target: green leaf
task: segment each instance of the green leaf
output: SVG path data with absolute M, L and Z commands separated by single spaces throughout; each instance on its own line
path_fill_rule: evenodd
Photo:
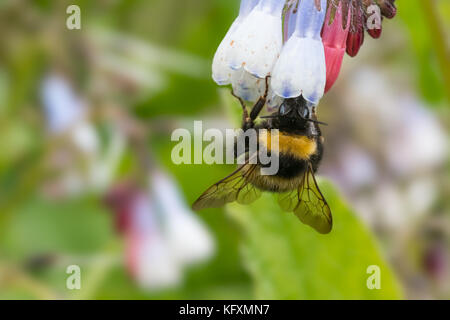
M 411 0 L 407 1 L 399 2 L 398 9 L 399 20 L 401 20 L 409 33 L 409 39 L 411 47 L 415 55 L 416 62 L 412 64 L 415 68 L 417 84 L 423 96 L 428 102 L 436 104 L 444 99 L 445 95 L 444 80 L 443 72 L 447 72 L 439 66 L 436 54 L 436 48 L 437 44 L 434 38 L 433 33 L 427 20 L 420 0 Z
M 243 206 L 236 204 L 228 205 L 227 210 L 233 219 L 242 227 L 244 234 L 242 250 L 244 262 L 254 281 L 256 299 L 401 299 L 402 295 L 400 287 L 390 268 L 382 257 L 378 247 L 370 233 L 342 200 L 330 182 L 321 182 L 320 186 L 332 210 L 334 226 L 330 234 L 322 235 L 302 223 L 293 214 L 280 211 L 275 196 L 266 194 L 250 206 Z M 380 266 L 381 289 L 368 289 L 367 280 L 373 273 L 367 274 L 367 268 L 372 265 Z
M 0 250 L 12 257 L 23 259 L 40 253 L 69 253 L 77 254 L 94 253 L 104 248 L 115 237 L 110 213 L 104 210 L 97 201 L 86 198 L 60 201 L 51 201 L 40 199 L 34 199 L 25 204 L 20 211 L 15 212 L 11 220 L 7 231 L 1 235 Z

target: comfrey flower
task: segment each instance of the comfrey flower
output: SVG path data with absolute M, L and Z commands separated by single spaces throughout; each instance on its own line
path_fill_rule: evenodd
M 344 55 L 345 56 L 347 39 L 350 25 L 350 12 L 348 9 L 346 20 L 343 16 L 343 5 L 340 1 L 337 7 L 330 5 L 327 12 L 327 16 L 322 31 L 322 39 L 325 51 L 326 69 L 326 79 L 325 94 L 331 88 L 337 79 L 340 71 Z
M 58 171 L 59 175 L 57 179 L 50 179 L 51 183 L 46 184 L 46 190 L 51 191 L 52 195 L 62 195 L 77 194 L 88 191 L 102 191 L 107 187 L 113 176 L 123 150 L 124 144 L 122 135 L 114 130 L 108 129 L 108 141 L 106 148 L 101 148 L 100 140 L 95 128 L 89 117 L 89 104 L 82 99 L 75 91 L 68 80 L 61 74 L 53 71 L 47 74 L 42 80 L 40 95 L 49 133 L 54 136 L 64 137 L 69 142 L 70 148 L 65 147 L 57 148 L 49 163 Z M 83 166 L 75 166 L 76 159 L 82 159 Z M 70 160 L 64 162 L 65 157 Z
M 265 91 L 265 77 L 271 76 L 268 99 L 269 106 L 275 106 L 284 99 L 302 96 L 311 104 L 317 105 L 324 93 L 330 89 L 338 76 L 345 50 L 351 57 L 356 56 L 364 40 L 364 32 L 367 28 L 370 35 L 375 38 L 381 35 L 381 16 L 392 18 L 396 12 L 393 0 L 241 0 L 240 12 L 216 52 L 212 65 L 213 79 L 220 85 L 231 84 L 235 95 L 254 103 Z
M 83 151 L 90 154 L 95 154 L 99 148 L 99 141 L 94 129 L 87 119 L 87 104 L 75 93 L 68 80 L 61 75 L 56 73 L 50 73 L 43 79 L 40 93 L 49 131 L 54 134 L 63 134 L 64 132 L 71 131 L 71 138 L 77 146 Z
M 164 213 L 163 220 L 167 240 L 171 251 L 176 261 L 181 264 L 192 264 L 201 262 L 206 260 L 212 256 L 215 249 L 214 240 L 206 225 L 194 214 L 186 204 L 179 188 L 174 179 L 167 174 L 161 171 L 155 171 L 151 178 L 151 183 L 155 186 L 152 191 L 154 198 L 155 204 L 159 211 Z
M 394 18 L 397 12 L 397 10 L 394 4 L 395 0 L 376 0 L 377 3 L 381 10 L 381 14 L 387 18 L 390 19 Z
M 380 38 L 382 30 L 381 23 L 381 12 L 380 8 L 376 5 L 375 0 L 366 0 L 363 2 L 363 6 L 365 14 L 365 20 L 367 31 L 370 36 L 375 39 Z
M 259 2 L 242 23 L 237 30 L 235 34 L 234 42 L 231 44 L 233 48 L 230 52 L 230 66 L 233 70 L 237 70 L 241 68 L 258 78 L 265 78 L 271 71 L 280 53 L 282 46 L 282 11 L 284 7 L 284 1 L 276 0 L 260 0 Z
M 134 196 L 130 204 L 128 220 L 128 227 L 125 231 L 126 253 L 125 251 L 127 269 L 136 280 L 141 287 L 148 289 L 158 289 L 175 286 L 181 281 L 182 275 L 182 271 L 179 265 L 174 259 L 169 246 L 159 225 L 155 208 L 151 198 L 150 198 L 143 192 L 138 191 Z
M 242 0 L 239 15 L 233 23 L 222 41 L 219 46 L 216 52 L 213 60 L 212 69 L 212 76 L 215 82 L 220 85 L 226 85 L 231 83 L 231 79 L 233 71 L 230 67 L 229 53 L 234 46 L 236 34 L 236 31 L 248 15 L 260 0 Z
M 350 31 L 347 40 L 347 53 L 352 57 L 357 55 L 364 41 L 364 31 L 366 30 L 371 37 L 376 38 L 380 38 L 382 27 L 381 25 L 383 16 L 390 19 L 396 16 L 396 8 L 394 4 L 395 0 L 339 0 L 343 5 L 345 15 L 347 7 L 351 12 Z M 337 0 L 329 0 L 333 2 Z
M 296 16 L 295 30 L 285 44 L 281 54 L 273 70 L 271 85 L 274 92 L 279 96 L 286 98 L 292 98 L 300 96 L 302 94 L 305 99 L 313 104 L 317 104 L 324 93 L 326 78 L 326 69 L 324 49 L 320 34 L 324 23 L 327 1 L 323 0 L 320 1 L 320 8 L 317 8 L 315 1 L 307 1 L 303 0 L 299 4 Z
M 217 50 L 213 62 L 213 79 L 220 85 L 232 83 L 235 93 L 244 99 L 250 101 L 256 101 L 264 91 L 264 78 L 269 75 L 281 51 L 282 45 L 282 13 L 284 6 L 284 0 L 242 0 L 240 14 L 230 28 L 227 34 Z
M 86 107 L 84 103 L 76 94 L 70 85 L 70 83 L 62 75 L 55 73 L 50 73 L 42 80 L 41 95 L 42 101 L 45 112 L 47 122 L 50 132 L 59 133 L 69 129 L 84 118 L 86 111 Z
M 158 289 L 172 287 L 182 282 L 185 267 L 205 261 L 213 255 L 215 249 L 214 240 L 206 225 L 186 206 L 182 195 L 175 181 L 166 173 L 158 169 L 150 173 L 149 182 L 149 190 L 141 188 L 129 183 L 117 186 L 107 194 L 105 201 L 116 214 L 116 222 L 118 231 L 124 236 L 126 246 L 125 250 L 126 266 L 129 272 L 139 285 L 147 289 Z
M 357 55 L 364 41 L 364 12 L 360 1 L 352 1 L 350 9 L 351 11 L 351 18 L 350 29 L 347 40 L 347 54 L 352 57 Z

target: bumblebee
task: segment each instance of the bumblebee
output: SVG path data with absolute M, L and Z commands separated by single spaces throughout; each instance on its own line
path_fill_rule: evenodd
M 332 228 L 332 218 L 331 211 L 319 188 L 314 175 L 318 168 L 323 154 L 323 139 L 319 125 L 324 123 L 318 122 L 315 112 L 315 107 L 311 105 L 301 96 L 297 98 L 285 99 L 276 112 L 266 116 L 259 117 L 260 113 L 267 102 L 268 84 L 266 78 L 266 89 L 264 95 L 254 104 L 249 115 L 243 100 L 238 97 L 243 109 L 243 130 L 256 129 L 258 133 L 258 149 L 264 148 L 268 151 L 277 153 L 279 163 L 279 171 L 274 175 L 261 175 L 261 168 L 267 166 L 258 161 L 252 165 L 249 160 L 256 155 L 247 154 L 245 163 L 228 176 L 208 188 L 194 203 L 192 207 L 196 210 L 213 207 L 220 207 L 227 203 L 235 201 L 241 204 L 248 204 L 260 197 L 262 191 L 278 193 L 278 201 L 281 208 L 285 211 L 292 212 L 304 223 L 312 227 L 320 233 L 325 234 L 330 232 Z M 270 133 L 272 129 L 278 129 L 278 150 L 271 150 Z M 258 124 L 254 123 L 258 117 L 262 119 Z

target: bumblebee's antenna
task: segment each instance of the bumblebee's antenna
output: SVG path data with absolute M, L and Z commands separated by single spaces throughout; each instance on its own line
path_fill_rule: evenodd
M 327 123 L 312 119 L 304 119 L 304 120 L 312 122 L 318 124 L 328 126 L 328 125 Z
M 267 116 L 260 116 L 260 118 L 265 119 L 277 118 L 279 116 L 277 115 L 269 115 Z

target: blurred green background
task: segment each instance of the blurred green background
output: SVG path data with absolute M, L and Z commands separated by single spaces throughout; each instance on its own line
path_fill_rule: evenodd
M 219 88 L 210 78 L 210 66 L 215 50 L 238 12 L 239 0 L 192 0 L 0 1 L 0 261 L 0 299 L 404 299 L 450 299 L 450 175 L 448 157 L 450 82 L 450 1 L 397 0 L 398 16 L 384 21 L 382 38 L 375 40 L 367 38 L 357 58 L 346 57 L 337 84 L 322 100 L 318 110 L 320 119 L 330 124 L 324 131 L 327 147 L 321 174 L 321 185 L 334 214 L 334 229 L 330 235 L 320 235 L 301 223 L 292 215 L 281 212 L 273 195 L 266 195 L 249 207 L 231 204 L 227 208 L 193 213 L 186 208 L 210 185 L 232 171 L 232 165 L 174 165 L 171 160 L 171 133 L 176 127 L 192 130 L 194 120 L 203 120 L 205 128 L 232 128 L 237 125 L 230 120 L 241 110 L 226 88 Z M 158 203 L 156 225 L 150 227 L 164 245 L 172 219 L 170 202 L 182 203 L 180 211 L 204 231 L 212 249 L 205 258 L 190 264 L 171 262 L 178 275 L 165 285 L 149 281 L 143 258 L 132 254 L 134 248 L 142 248 L 132 232 L 119 232 L 116 226 L 127 202 L 111 207 L 106 200 L 118 186 L 133 194 L 136 189 L 150 193 L 151 203 Z M 51 122 L 67 117 L 68 109 L 58 116 L 45 105 L 49 75 L 71 90 L 76 105 L 84 105 L 82 138 L 73 137 L 78 125 L 71 123 L 63 130 L 55 129 Z M 155 176 L 158 171 L 168 175 L 169 183 L 182 191 L 171 200 L 154 192 L 160 187 Z M 76 3 L 81 9 L 82 30 L 68 30 L 66 7 Z M 81 290 L 66 289 L 67 265 L 81 266 Z M 369 290 L 366 284 L 369 265 L 378 265 L 381 271 L 381 289 Z M 150 265 L 167 254 L 169 245 L 146 260 Z M 176 235 L 190 237 L 187 224 L 176 230 Z

